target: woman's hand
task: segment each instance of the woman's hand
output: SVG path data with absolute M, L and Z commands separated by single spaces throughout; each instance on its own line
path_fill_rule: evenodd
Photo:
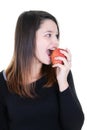
M 63 62 L 63 64 L 58 63 L 53 65 L 52 67 L 56 67 L 56 75 L 59 86 L 59 90 L 62 92 L 63 91 L 69 87 L 69 85 L 67 81 L 67 77 L 69 72 L 71 68 L 71 53 L 69 49 L 66 49 L 66 51 L 61 50 L 61 54 L 62 52 L 66 57 L 67 58 L 63 57 L 59 57 L 59 56 L 54 58 L 57 60 L 62 60 Z

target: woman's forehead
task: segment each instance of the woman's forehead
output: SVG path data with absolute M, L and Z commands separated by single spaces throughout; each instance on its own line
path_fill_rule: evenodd
M 44 21 L 42 22 L 39 29 L 45 31 L 49 31 L 49 32 L 53 31 L 57 33 L 58 33 L 58 30 L 57 25 L 53 20 L 47 19 L 46 20 L 42 20 Z

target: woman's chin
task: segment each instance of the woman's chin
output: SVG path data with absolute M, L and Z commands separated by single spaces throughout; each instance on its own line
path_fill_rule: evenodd
M 49 65 L 51 64 L 51 60 L 49 60 L 44 63 L 44 64 Z

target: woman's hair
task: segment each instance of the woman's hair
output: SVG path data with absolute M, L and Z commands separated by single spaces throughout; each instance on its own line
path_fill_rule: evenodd
M 35 44 L 36 37 L 36 32 L 40 27 L 40 26 L 43 21 L 43 20 L 50 19 L 55 22 L 57 26 L 58 32 L 59 34 L 59 29 L 58 24 L 56 18 L 47 12 L 43 11 L 24 11 L 19 17 L 16 25 L 15 36 L 15 42 L 14 51 L 11 63 L 10 64 L 6 70 L 7 83 L 9 90 L 14 92 L 22 96 L 24 96 L 33 97 L 34 89 L 34 85 L 33 83 L 29 83 L 29 78 L 31 75 L 33 59 L 35 55 L 35 49 L 36 45 Z M 45 85 L 46 87 L 50 87 L 54 83 L 56 78 L 55 77 L 55 71 L 52 67 L 51 65 L 45 65 L 43 64 L 41 72 L 41 74 L 46 76 L 47 78 L 47 83 Z M 59 35 L 58 33 L 58 37 L 59 39 Z

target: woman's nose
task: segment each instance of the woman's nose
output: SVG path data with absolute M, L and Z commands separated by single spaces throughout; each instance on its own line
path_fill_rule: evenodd
M 58 47 L 59 45 L 59 40 L 56 38 L 54 38 L 52 42 L 53 44 L 53 46 Z

